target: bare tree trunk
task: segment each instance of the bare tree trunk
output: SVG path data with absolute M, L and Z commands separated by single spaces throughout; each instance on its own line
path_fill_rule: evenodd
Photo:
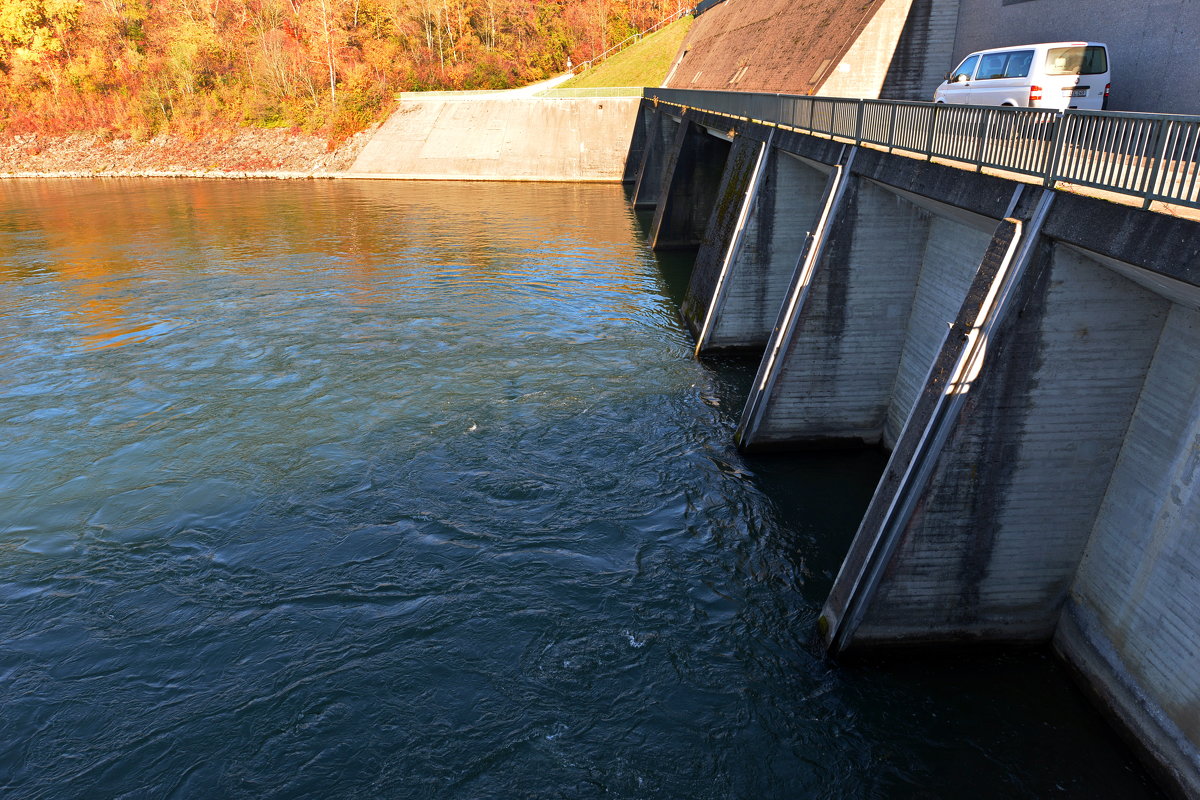
M 334 54 L 333 50 L 331 22 L 327 0 L 321 0 L 322 19 L 326 51 L 326 60 L 328 69 L 331 104 L 335 109 L 337 104 L 336 89 L 336 78 Z

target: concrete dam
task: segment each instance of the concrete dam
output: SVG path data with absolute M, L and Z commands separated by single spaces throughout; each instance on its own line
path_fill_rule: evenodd
M 696 355 L 734 349 L 761 359 L 735 438 L 745 452 L 877 445 L 891 454 L 813 632 L 832 657 L 847 657 L 881 647 L 976 643 L 1050 645 L 1143 755 L 1164 785 L 1180 796 L 1200 796 L 1200 229 L 1200 119 L 762 94 L 649 88 L 643 99 L 433 98 L 390 120 L 361 156 L 353 177 L 627 181 L 634 206 L 654 213 L 648 235 L 654 249 L 695 249 L 695 260 L 681 316 L 695 337 Z M 455 130 L 451 148 L 438 136 Z
M 834 657 L 884 646 L 979 642 L 1049 643 L 1143 752 L 1166 786 L 1185 797 L 1200 793 L 1200 224 L 1168 213 L 1164 202 L 1195 205 L 1195 164 L 1162 142 L 1195 149 L 1196 121 L 1156 137 L 1120 134 L 1098 150 L 1089 121 L 999 116 L 998 110 L 964 109 L 926 129 L 906 117 L 932 104 L 894 104 L 885 125 L 885 103 L 797 98 L 786 114 L 780 96 L 647 89 L 633 133 L 626 168 L 635 206 L 654 211 L 649 236 L 655 249 L 698 248 L 682 315 L 695 337 L 697 355 L 732 347 L 762 356 L 736 436 L 743 451 L 878 444 L 892 454 L 819 619 L 817 634 Z M 1065 184 L 1141 192 L 1134 206 L 1061 189 Z M 1161 143 L 1154 165 L 1138 147 L 1143 138 Z M 1041 174 L 1051 159 L 1059 172 Z

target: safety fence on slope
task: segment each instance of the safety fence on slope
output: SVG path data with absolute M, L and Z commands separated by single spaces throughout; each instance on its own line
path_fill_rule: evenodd
M 646 37 L 660 30 L 676 20 L 693 13 L 694 8 L 690 5 L 685 5 L 648 28 L 630 36 L 610 47 L 600 54 L 572 67 L 569 71 L 577 75 L 595 66 L 606 59 L 637 43 Z
M 600 87 L 578 88 L 553 88 L 538 92 L 535 96 L 540 98 L 561 99 L 577 99 L 594 98 L 599 99 L 637 97 L 642 96 L 644 87 L 639 86 L 635 87 Z
M 1037 109 L 702 90 L 647 88 L 643 96 L 655 102 L 751 120 L 852 143 L 1037 177 L 1049 188 L 1061 183 L 1100 189 L 1141 198 L 1146 209 L 1153 200 L 1200 209 L 1200 117 L 1108 111 Z

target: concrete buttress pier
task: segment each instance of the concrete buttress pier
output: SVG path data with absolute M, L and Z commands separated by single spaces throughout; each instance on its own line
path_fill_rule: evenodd
M 805 243 L 819 213 L 821 196 L 830 168 L 775 147 L 772 136 L 763 142 L 744 135 L 736 141 L 743 143 L 742 158 L 728 161 L 717 216 L 712 218 L 697 257 L 689 292 L 681 310 L 697 341 L 698 352 L 730 348 L 765 348 L 779 307 Z
M 662 192 L 664 162 L 667 154 L 672 151 L 680 121 L 664 113 L 646 113 L 640 115 L 635 130 L 645 137 L 640 149 L 636 150 L 631 146 L 631 155 L 640 158 L 636 168 L 630 163 L 625 174 L 634 176 L 633 203 L 635 208 L 656 208 Z
M 711 211 L 717 202 L 726 160 L 730 157 L 731 145 L 726 139 L 715 136 L 708 129 L 685 118 L 676 128 L 673 146 L 665 153 L 659 185 L 660 189 L 650 233 L 651 245 L 657 249 L 672 249 L 693 247 L 701 243 Z
M 773 358 L 764 361 L 750 399 L 750 411 L 738 432 L 744 449 L 778 448 L 781 444 L 815 444 L 845 442 L 892 445 L 908 415 L 933 353 L 944 337 L 979 266 L 997 219 L 860 178 L 851 180 L 830 217 L 828 245 L 804 282 L 798 281 L 789 289 L 795 300 L 794 317 L 771 344 Z M 1003 214 L 1004 191 L 989 192 L 990 213 Z
M 663 146 L 655 204 L 654 245 L 699 247 L 681 316 L 697 339 L 697 354 L 736 346 L 762 355 L 736 435 L 746 451 L 853 444 L 883 447 L 891 455 L 822 611 L 817 633 L 833 657 L 885 646 L 986 642 L 1039 643 L 1052 646 L 1117 725 L 1129 733 L 1169 791 L 1200 797 L 1200 223 L 715 113 L 643 103 L 639 186 L 646 183 L 653 142 Z

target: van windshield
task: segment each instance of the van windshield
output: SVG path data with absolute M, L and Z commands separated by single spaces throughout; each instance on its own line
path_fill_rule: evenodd
M 973 76 L 977 62 L 979 61 L 979 54 L 973 54 L 964 60 L 951 74 L 949 81 L 954 82 L 962 80 L 970 80 Z
M 1100 46 L 1074 46 L 1068 47 L 1051 48 L 1047 52 L 1045 71 L 1047 75 L 1086 75 L 1101 74 L 1108 71 L 1107 57 L 1105 48 Z

